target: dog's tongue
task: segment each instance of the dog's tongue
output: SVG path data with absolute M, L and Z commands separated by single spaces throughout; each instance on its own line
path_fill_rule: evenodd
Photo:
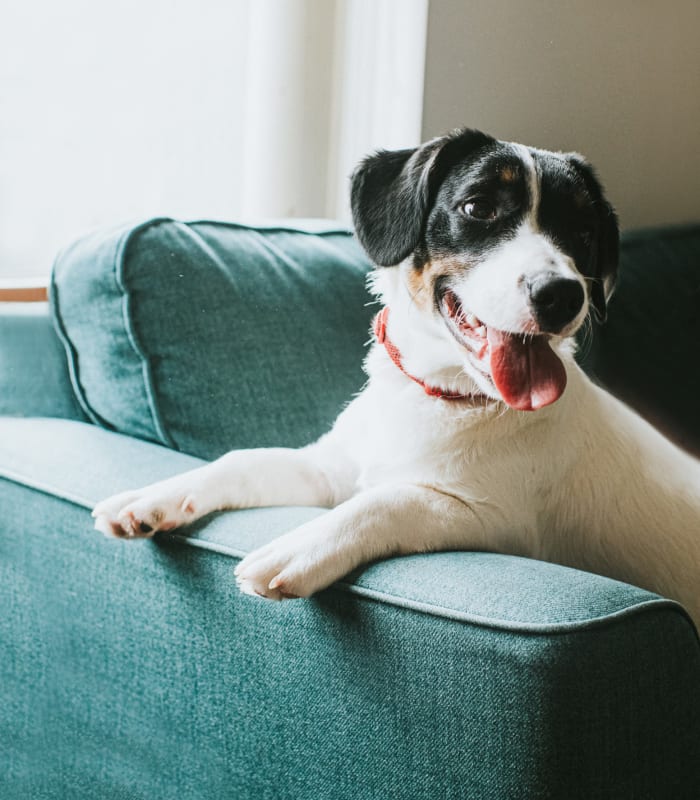
M 556 401 L 562 394 L 566 386 L 566 371 L 561 361 L 550 347 L 545 336 L 524 337 L 520 335 L 507 333 L 488 327 L 487 332 L 490 349 L 490 363 L 493 380 L 503 399 L 508 405 L 516 409 L 526 411 L 539 409 Z

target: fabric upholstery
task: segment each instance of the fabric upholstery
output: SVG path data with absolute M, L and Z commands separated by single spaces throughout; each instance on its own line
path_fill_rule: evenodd
M 456 619 L 521 630 L 560 631 L 572 626 L 588 626 L 639 610 L 641 606 L 671 603 L 644 590 L 602 577 L 532 560 L 481 553 L 433 553 L 380 562 L 359 571 L 346 581 L 349 591 L 383 599 L 413 608 L 422 608 Z M 203 464 L 196 458 L 82 423 L 49 419 L 14 420 L 0 418 L 0 474 L 21 484 L 89 509 L 106 496 L 157 481 Z M 254 548 L 326 511 L 322 509 L 296 507 L 251 509 L 210 516 L 172 536 L 196 547 L 211 550 L 238 558 Z M 517 604 L 512 590 L 517 589 Z M 92 468 L 85 469 L 88 458 Z
M 364 379 L 359 367 L 373 312 L 362 284 L 368 265 L 348 232 L 311 225 L 297 232 L 284 224 L 265 228 L 155 220 L 93 235 L 67 249 L 56 262 L 51 307 L 69 359 L 66 366 L 44 314 L 25 322 L 0 314 L 0 409 L 5 415 L 85 416 L 98 425 L 63 419 L 0 419 L 0 796 L 4 800 L 133 800 L 178 797 L 197 800 L 444 800 L 693 798 L 700 796 L 700 647 L 695 629 L 679 606 L 641 589 L 556 565 L 485 553 L 443 553 L 392 559 L 367 566 L 312 599 L 275 603 L 239 594 L 232 575 L 236 560 L 253 547 L 321 513 L 323 508 L 266 508 L 211 515 L 185 531 L 137 542 L 108 541 L 94 531 L 88 509 L 100 498 L 189 469 L 234 446 L 302 444 L 322 433 Z M 611 306 L 609 327 L 582 351 L 588 366 L 613 388 L 648 413 L 677 419 L 679 436 L 697 430 L 694 373 L 683 368 L 696 360 L 699 230 L 663 231 L 624 237 L 620 288 Z M 659 309 L 689 334 L 671 342 L 657 336 Z M 68 385 L 69 371 L 81 412 Z
M 83 424 L 56 420 L 3 420 L 0 429 L 0 503 L 5 515 L 0 545 L 0 698 L 1 796 L 5 798 L 233 798 L 237 800 L 454 799 L 692 797 L 700 785 L 697 739 L 700 722 L 700 649 L 692 626 L 676 605 L 614 581 L 534 561 L 483 554 L 454 553 L 386 561 L 364 570 L 353 586 L 339 585 L 310 600 L 273 603 L 239 594 L 232 577 L 235 555 L 320 509 L 265 509 L 226 513 L 201 522 L 192 535 L 129 543 L 107 540 L 92 530 L 88 507 L 98 496 L 195 465 L 197 459 Z
M 289 227 L 253 227 L 209 222 L 182 223 L 169 220 L 152 220 L 142 224 L 94 234 L 66 249 L 55 262 L 51 295 L 54 314 L 69 355 L 76 392 L 88 417 L 103 426 L 211 459 L 233 448 L 257 446 L 299 446 L 311 442 L 328 429 L 349 397 L 363 386 L 362 361 L 372 313 L 363 280 L 369 265 L 349 231 L 317 223 L 296 230 Z
M 0 415 L 17 416 L 49 416 L 73 419 L 85 419 L 71 387 L 68 368 L 64 352 L 54 332 L 46 303 L 0 303 Z

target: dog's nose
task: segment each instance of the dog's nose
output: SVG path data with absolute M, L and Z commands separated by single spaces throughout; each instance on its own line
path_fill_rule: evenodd
M 569 323 L 574 320 L 583 305 L 585 297 L 583 288 L 579 282 L 573 279 L 563 278 L 557 275 L 548 274 L 526 282 L 529 295 L 529 303 L 536 320 L 542 331 L 550 333 L 558 333 Z

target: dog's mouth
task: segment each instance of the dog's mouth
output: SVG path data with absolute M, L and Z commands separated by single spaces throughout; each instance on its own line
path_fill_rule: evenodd
M 448 328 L 459 344 L 466 348 L 470 363 L 484 376 L 490 379 L 506 404 L 515 409 L 527 411 L 539 409 L 556 401 L 562 394 L 566 386 L 566 371 L 560 359 L 550 347 L 550 336 L 506 332 L 487 326 L 473 314 L 466 312 L 453 290 L 447 289 L 441 293 L 438 306 Z

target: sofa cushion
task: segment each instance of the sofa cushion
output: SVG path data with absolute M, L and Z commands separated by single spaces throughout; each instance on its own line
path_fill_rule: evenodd
M 13 303 L 0 303 L 0 415 L 17 416 L 48 416 L 78 419 L 85 419 L 72 388 L 63 348 L 53 329 L 47 303 Z
M 261 446 L 301 446 L 328 430 L 343 405 L 363 385 L 362 361 L 372 313 L 363 281 L 370 266 L 349 231 L 326 223 L 258 227 L 210 222 L 183 223 L 162 218 L 85 237 L 61 253 L 55 262 L 51 291 L 52 311 L 69 356 L 75 390 L 88 417 L 100 425 L 210 459 L 234 448 Z

